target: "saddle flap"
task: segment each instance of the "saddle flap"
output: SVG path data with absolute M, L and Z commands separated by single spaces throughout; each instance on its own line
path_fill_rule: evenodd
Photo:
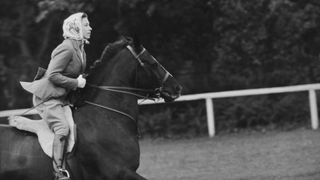
M 44 152 L 50 157 L 52 157 L 52 150 L 53 146 L 54 134 L 50 128 L 49 128 L 47 123 L 43 120 L 32 120 L 28 118 L 20 116 L 11 116 L 13 117 L 9 117 L 9 125 L 10 125 L 17 128 L 18 129 L 34 133 L 37 135 L 39 143 Z M 65 106 L 66 110 L 66 118 L 68 122 L 70 130 L 70 134 L 68 138 L 68 143 L 66 152 L 72 152 L 76 139 L 76 127 L 72 117 L 71 109 L 67 106 Z

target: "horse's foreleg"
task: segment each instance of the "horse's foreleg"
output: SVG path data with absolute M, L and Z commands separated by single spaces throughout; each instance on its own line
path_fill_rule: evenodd
M 106 168 L 103 172 L 89 172 L 88 169 L 82 169 L 83 176 L 85 180 L 125 180 L 148 180 L 137 173 L 129 169 L 126 169 L 124 168 L 120 170 L 120 169 L 115 170 L 114 168 L 110 169 Z
M 124 169 L 123 172 L 120 173 L 121 177 L 120 179 L 123 180 L 148 180 L 137 173 L 128 169 Z

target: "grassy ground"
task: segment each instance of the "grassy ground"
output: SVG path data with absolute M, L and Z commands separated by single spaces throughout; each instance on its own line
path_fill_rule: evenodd
M 140 141 L 141 149 L 141 164 L 138 172 L 145 177 L 151 180 L 271 180 L 320 180 L 320 130 L 315 131 L 308 129 L 297 129 L 290 131 L 258 133 L 243 133 L 224 135 L 219 135 L 213 138 L 207 138 L 207 137 L 191 139 L 177 140 L 160 139 L 155 140 L 145 139 Z

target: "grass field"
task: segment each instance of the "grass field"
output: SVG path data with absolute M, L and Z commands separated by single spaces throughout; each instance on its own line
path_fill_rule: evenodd
M 179 140 L 159 139 L 154 140 L 148 139 L 141 140 L 141 165 L 137 172 L 151 180 L 320 180 L 320 130 L 303 129 L 288 131 L 277 131 L 263 133 L 259 132 L 243 133 L 224 135 L 219 135 L 213 138 L 204 137 L 200 138 Z

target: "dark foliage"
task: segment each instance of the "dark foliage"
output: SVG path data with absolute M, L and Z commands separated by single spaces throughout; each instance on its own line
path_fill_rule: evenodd
M 183 0 L 179 1 L 157 0 L 144 0 L 122 1 L 118 0 L 94 1 L 79 0 L 73 1 L 44 0 L 26 1 L 22 0 L 16 1 L 5 0 L 0 2 L 0 83 L 5 85 L 0 90 L 0 109 L 11 109 L 31 106 L 31 96 L 25 93 L 18 85 L 18 80 L 32 80 L 38 66 L 46 66 L 49 60 L 51 51 L 62 39 L 61 34 L 61 22 L 69 13 L 81 10 L 87 12 L 93 28 L 91 43 L 87 48 L 88 59 L 92 61 L 99 58 L 104 47 L 109 43 L 117 39 L 119 35 L 139 36 L 143 45 L 180 81 L 184 88 L 184 94 L 295 85 L 300 84 L 317 83 L 320 78 L 320 65 L 318 53 L 320 49 L 320 3 L 315 0 L 302 1 L 298 0 L 258 0 L 254 1 L 236 0 Z M 215 114 L 217 121 L 216 126 L 218 130 L 227 129 L 277 127 L 289 126 L 303 122 L 308 122 L 309 117 L 307 97 L 304 93 L 287 94 L 215 100 Z M 204 103 L 200 101 L 183 104 L 179 103 L 160 108 L 156 105 L 141 109 L 140 124 L 143 133 L 152 136 L 169 136 L 182 134 L 199 135 L 206 133 L 206 115 Z

